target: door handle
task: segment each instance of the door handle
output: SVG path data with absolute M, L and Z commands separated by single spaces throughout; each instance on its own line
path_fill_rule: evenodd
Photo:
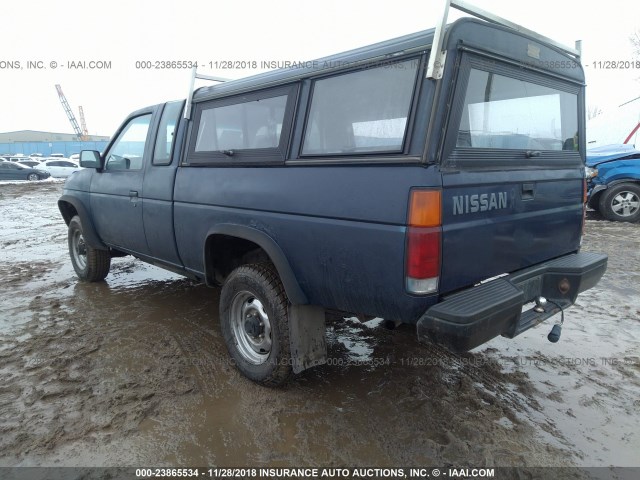
M 134 197 L 138 198 L 138 191 L 130 190 L 129 195 L 129 196 L 133 198 Z

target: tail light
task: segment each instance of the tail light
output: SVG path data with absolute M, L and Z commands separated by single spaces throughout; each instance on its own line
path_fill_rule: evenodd
M 414 294 L 425 294 L 437 292 L 440 272 L 441 250 L 441 190 L 413 189 L 410 194 L 406 249 L 406 267 L 405 271 L 407 291 Z

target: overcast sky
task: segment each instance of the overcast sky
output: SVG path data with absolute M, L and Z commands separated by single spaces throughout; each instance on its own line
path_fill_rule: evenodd
M 376 2 L 369 0 L 326 0 L 315 2 L 295 0 L 200 2 L 189 0 L 114 0 L 107 2 L 64 0 L 4 0 L 0 41 L 0 132 L 28 129 L 71 133 L 72 129 L 58 99 L 54 84 L 60 83 L 76 116 L 79 106 L 83 106 L 90 134 L 111 135 L 126 115 L 137 108 L 186 96 L 190 70 L 136 70 L 136 61 L 187 60 L 203 64 L 219 61 L 288 61 L 308 60 L 434 27 L 439 10 L 440 0 Z M 473 0 L 474 4 L 571 46 L 576 39 L 583 39 L 583 61 L 587 77 L 587 103 L 605 108 L 640 96 L 640 68 L 614 70 L 597 68 L 593 62 L 636 60 L 628 37 L 640 29 L 640 8 L 637 0 L 612 0 L 600 3 L 597 9 L 579 0 L 518 2 L 503 0 Z M 202 72 L 233 78 L 244 77 L 265 69 L 242 69 L 214 70 L 205 67 Z M 92 61 L 111 62 L 111 69 L 70 69 L 67 62 Z M 42 62 L 43 69 L 27 69 L 27 61 Z M 451 20 L 462 16 L 453 12 Z

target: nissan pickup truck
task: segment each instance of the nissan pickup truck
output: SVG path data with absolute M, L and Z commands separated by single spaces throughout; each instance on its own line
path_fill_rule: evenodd
M 606 270 L 607 256 L 580 250 L 585 210 L 585 82 L 578 51 L 481 12 L 482 19 L 466 18 L 428 30 L 288 68 L 191 90 L 188 98 L 140 109 L 126 118 L 104 151 L 82 151 L 80 161 L 84 168 L 67 179 L 58 207 L 68 227 L 68 245 L 73 268 L 82 281 L 100 281 L 107 277 L 112 257 L 129 255 L 220 289 L 219 320 L 226 345 L 239 370 L 252 381 L 271 386 L 282 384 L 294 374 L 326 361 L 325 311 L 337 311 L 411 324 L 422 341 L 436 342 L 457 351 L 468 351 L 500 335 L 512 338 L 572 306 L 579 293 L 595 286 Z

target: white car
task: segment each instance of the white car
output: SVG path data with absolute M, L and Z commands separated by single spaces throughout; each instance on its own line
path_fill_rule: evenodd
M 58 177 L 56 178 L 67 177 L 73 173 L 80 170 L 81 168 L 78 164 L 69 160 L 64 160 L 56 158 L 52 159 L 48 159 L 42 162 L 38 167 L 38 169 L 46 171 L 50 173 L 52 177 Z

